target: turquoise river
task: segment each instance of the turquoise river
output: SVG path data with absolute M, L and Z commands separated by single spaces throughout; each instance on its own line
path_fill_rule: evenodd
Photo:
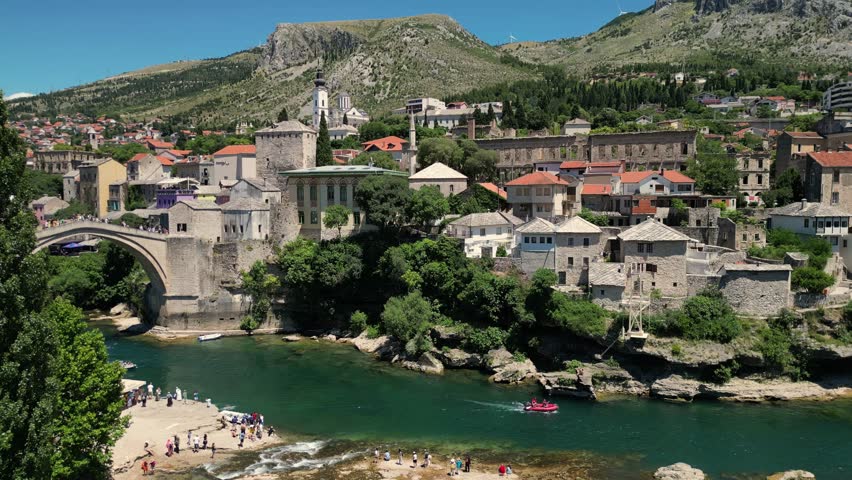
M 438 451 L 476 449 L 505 455 L 507 461 L 530 452 L 592 456 L 613 467 L 594 478 L 646 478 L 656 467 L 684 461 L 718 478 L 754 478 L 781 470 L 804 469 L 815 473 L 819 480 L 852 479 L 852 401 L 812 402 L 771 405 L 748 405 L 709 403 L 673 404 L 644 399 L 622 398 L 598 402 L 561 400 L 558 415 L 525 414 L 519 403 L 540 392 L 537 388 L 494 386 L 479 372 L 451 371 L 438 378 L 411 372 L 375 360 L 348 346 L 316 342 L 284 343 L 279 336 L 234 337 L 201 344 L 188 341 L 165 343 L 143 337 L 118 337 L 112 328 L 103 327 L 111 357 L 135 362 L 138 366 L 127 377 L 146 380 L 171 391 L 176 387 L 211 398 L 220 408 L 227 406 L 243 411 L 259 411 L 281 431 L 316 440 L 332 440 L 367 446 L 423 445 Z

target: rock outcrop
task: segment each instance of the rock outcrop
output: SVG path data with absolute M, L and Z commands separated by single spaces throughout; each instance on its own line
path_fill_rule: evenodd
M 594 387 L 591 380 L 591 375 L 587 374 L 581 376 L 575 373 L 563 372 L 548 372 L 539 375 L 539 382 L 548 394 L 552 396 L 565 396 L 586 399 L 596 399 Z
M 383 359 L 390 359 L 396 357 L 401 350 L 401 345 L 397 340 L 387 336 L 382 336 L 370 339 L 365 332 L 357 337 L 350 339 L 345 339 L 345 343 L 350 343 L 361 352 L 374 354 Z
M 439 375 L 444 373 L 444 365 L 430 352 L 426 352 L 419 357 L 417 361 L 404 360 L 402 364 L 403 367 L 408 369 L 425 373 Z
M 662 399 L 677 401 L 691 401 L 697 398 L 716 400 L 723 400 L 744 402 L 783 401 L 792 400 L 835 397 L 847 394 L 852 390 L 841 381 L 836 384 L 821 385 L 811 382 L 793 382 L 781 380 L 768 380 L 760 381 L 749 379 L 736 378 L 724 384 L 704 383 L 678 375 L 671 375 L 654 381 L 650 388 L 650 395 Z
M 802 470 L 790 470 L 792 471 L 787 471 L 773 474 L 768 476 L 766 480 L 808 480 L 816 478 L 814 474 L 810 472 Z
M 483 365 L 483 360 L 481 355 L 466 352 L 456 348 L 451 348 L 453 349 L 442 350 L 435 353 L 436 357 L 447 367 L 452 368 L 479 368 Z
M 494 373 L 490 378 L 491 382 L 515 384 L 521 383 L 529 379 L 537 377 L 538 372 L 531 360 L 525 359 L 522 361 L 517 361 L 510 352 L 503 348 L 492 350 L 487 353 L 484 359 L 484 365 Z
M 677 463 L 669 466 L 659 468 L 654 474 L 654 478 L 658 480 L 704 480 L 706 477 L 702 471 L 685 463 Z

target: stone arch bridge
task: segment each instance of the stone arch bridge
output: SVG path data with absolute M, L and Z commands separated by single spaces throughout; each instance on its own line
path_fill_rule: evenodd
M 170 269 L 168 263 L 168 235 L 99 222 L 87 221 L 77 221 L 63 224 L 59 226 L 42 229 L 37 232 L 37 241 L 34 253 L 46 248 L 50 245 L 84 235 L 90 235 L 111 241 L 128 249 L 140 263 L 148 275 L 155 289 L 162 294 L 169 292 L 170 280 Z

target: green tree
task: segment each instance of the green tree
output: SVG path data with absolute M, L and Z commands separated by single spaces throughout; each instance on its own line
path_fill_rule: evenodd
M 336 204 L 328 207 L 324 214 L 323 222 L 325 227 L 329 229 L 338 229 L 338 238 L 342 237 L 342 227 L 348 224 L 351 211 L 350 209 L 343 205 Z
M 739 177 L 736 158 L 727 154 L 718 141 L 708 141 L 699 136 L 697 158 L 689 163 L 687 174 L 696 181 L 697 190 L 709 195 L 731 195 L 736 193 Z
M 386 332 L 406 344 L 406 351 L 413 355 L 428 349 L 431 345 L 429 339 L 428 332 L 437 314 L 430 302 L 423 298 L 421 292 L 415 291 L 403 297 L 393 297 L 388 300 L 381 315 L 383 327 Z
M 151 153 L 146 146 L 136 143 L 128 143 L 123 145 L 107 144 L 99 146 L 98 152 L 106 155 L 122 163 L 125 163 L 138 153 Z
M 742 325 L 733 310 L 718 290 L 706 290 L 688 299 L 674 318 L 674 327 L 683 337 L 694 340 L 710 340 L 722 343 L 728 343 L 741 334 L 742 330 Z
M 325 113 L 323 112 L 321 116 L 318 135 L 317 134 L 316 155 L 316 166 L 322 166 L 331 165 L 333 162 L 333 155 Z
M 287 107 L 283 107 L 281 111 L 278 114 L 277 118 L 277 122 L 281 122 L 288 121 L 289 119 L 288 112 L 286 108 Z
M 271 307 L 272 297 L 277 288 L 281 285 L 276 276 L 268 273 L 267 265 L 261 261 L 256 261 L 248 271 L 241 272 L 242 285 L 241 286 L 250 299 L 250 303 L 247 316 L 242 321 L 240 325 L 240 329 L 245 330 L 250 335 L 265 321 Z
M 342 121 L 343 125 L 349 125 L 348 116 L 345 112 Z
M 25 182 L 31 190 L 33 198 L 44 196 L 48 196 L 63 197 L 63 183 L 62 176 L 58 175 L 45 173 L 39 170 L 27 169 L 25 175 L 26 175 Z
M 792 276 L 792 286 L 797 289 L 803 289 L 813 294 L 820 294 L 825 290 L 833 286 L 835 282 L 835 278 L 822 270 L 811 266 L 794 269 Z
M 54 219 L 61 220 L 71 219 L 79 215 L 94 215 L 94 210 L 87 204 L 85 204 L 74 198 L 69 204 L 69 206 L 59 210 L 54 215 Z
M 497 170 L 496 166 L 498 162 L 498 157 L 497 152 L 486 150 L 478 150 L 466 159 L 463 164 L 462 171 L 471 181 L 478 182 L 490 182 L 496 180 L 497 176 Z
M 128 189 L 127 200 L 125 206 L 125 210 L 132 211 L 138 209 L 146 208 L 147 204 L 142 193 L 141 185 L 130 185 Z
M 374 120 L 363 124 L 359 128 L 359 137 L 361 142 L 366 142 L 389 136 L 389 126 L 383 122 Z
M 464 158 L 464 151 L 456 142 L 451 139 L 445 138 L 430 138 L 422 141 L 418 147 L 418 163 L 424 168 L 438 162 L 442 163 L 455 169 L 460 169 Z
M 406 178 L 397 176 L 383 175 L 370 176 L 359 182 L 354 197 L 361 210 L 366 213 L 368 222 L 379 227 L 383 230 L 401 227 L 405 217 L 405 210 L 411 194 Z
M 371 151 L 367 152 L 364 152 L 356 156 L 350 163 L 354 165 L 367 165 L 371 164 L 376 167 L 391 170 L 399 170 L 399 166 L 397 162 L 390 153 L 381 151 Z
M 439 187 L 435 186 L 424 186 L 412 193 L 406 209 L 408 217 L 416 224 L 421 226 L 423 230 L 428 232 L 432 223 L 442 218 L 449 213 L 449 204 L 447 200 L 440 191 Z
M 609 223 L 609 217 L 603 214 L 597 214 L 587 208 L 584 207 L 579 214 L 580 217 L 589 222 L 595 225 L 600 226 L 607 226 Z

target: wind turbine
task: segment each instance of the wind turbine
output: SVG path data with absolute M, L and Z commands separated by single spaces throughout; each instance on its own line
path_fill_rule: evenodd
M 620 7 L 620 2 L 616 1 L 619 12 L 619 16 L 622 16 L 628 13 L 628 12 L 622 10 L 621 5 Z
M 508 38 L 509 42 L 509 43 L 513 43 L 518 39 L 515 37 L 510 33 Z

